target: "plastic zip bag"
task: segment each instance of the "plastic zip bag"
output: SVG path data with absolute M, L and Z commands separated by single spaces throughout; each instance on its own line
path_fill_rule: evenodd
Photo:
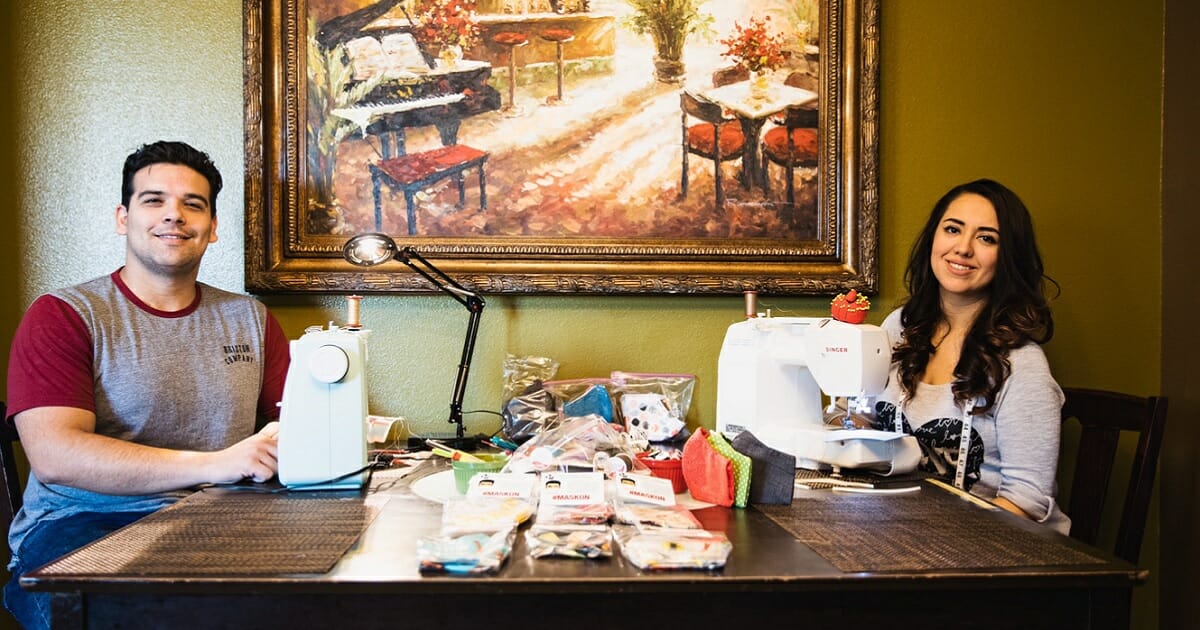
M 607 525 L 593 526 L 544 526 L 535 524 L 524 534 L 530 556 L 535 558 L 556 557 L 578 558 L 583 559 L 606 558 L 612 555 L 612 534 Z
M 665 506 L 633 503 L 623 503 L 618 505 L 615 514 L 617 522 L 624 524 L 636 526 L 639 530 L 648 531 L 663 529 L 702 529 L 702 525 L 690 510 L 680 505 Z
M 559 366 L 558 362 L 546 357 L 529 356 L 519 357 L 507 353 L 503 366 L 503 377 L 504 381 L 503 400 L 507 401 L 520 394 L 530 390 L 531 386 L 553 379 Z
M 641 532 L 634 529 L 617 535 L 623 556 L 637 568 L 645 570 L 710 570 L 724 567 L 733 545 L 723 532 L 706 530 L 660 530 Z
M 477 575 L 497 572 L 510 554 L 515 536 L 515 529 L 510 527 L 493 533 L 477 533 L 454 536 L 447 535 L 423 537 L 417 541 L 416 555 L 419 562 L 420 573 L 441 573 L 453 575 Z
M 547 357 L 526 356 L 520 357 L 508 354 L 504 362 L 503 372 L 504 384 L 502 402 L 502 432 L 507 439 L 518 444 L 523 443 L 545 427 L 554 424 L 558 418 L 558 412 L 553 396 L 543 388 L 542 383 L 553 378 L 558 368 L 558 363 Z
M 488 533 L 518 526 L 533 515 L 535 506 L 529 501 L 521 498 L 479 497 L 452 497 L 444 503 L 441 525 L 441 534 L 450 536 L 481 532 Z
M 611 389 L 616 400 L 619 420 L 630 434 L 650 442 L 661 442 L 686 437 L 686 418 L 692 400 L 695 383 L 695 374 L 641 373 L 615 371 L 610 375 Z
M 629 438 L 599 416 L 590 415 L 584 417 L 567 419 L 553 428 L 542 432 L 519 447 L 512 455 L 503 471 L 522 473 L 540 471 L 581 472 L 594 470 L 598 452 L 606 453 L 610 459 L 624 454 L 620 461 L 627 461 L 628 471 L 649 474 L 649 468 L 635 457 L 639 449 Z

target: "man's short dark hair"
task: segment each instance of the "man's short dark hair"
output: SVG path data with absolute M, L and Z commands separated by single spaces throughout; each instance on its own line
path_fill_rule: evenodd
M 124 165 L 121 202 L 123 206 L 128 207 L 134 190 L 133 179 L 137 172 L 151 165 L 163 163 L 187 166 L 199 173 L 210 183 L 210 197 L 209 202 L 212 216 L 216 216 L 216 199 L 222 187 L 222 176 L 207 154 L 183 142 L 160 141 L 143 145 L 127 157 Z

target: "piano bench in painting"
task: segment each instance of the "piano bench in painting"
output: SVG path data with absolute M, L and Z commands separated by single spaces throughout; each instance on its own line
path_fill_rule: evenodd
M 376 231 L 382 231 L 382 209 L 381 184 L 386 184 L 394 190 L 401 190 L 405 197 L 408 231 L 409 235 L 416 235 L 415 194 L 445 178 L 455 177 L 458 188 L 460 210 L 465 204 L 465 192 L 464 173 L 469 168 L 479 168 L 480 210 L 486 210 L 486 183 L 484 166 L 489 154 L 461 143 L 384 160 L 370 166 L 374 203 Z

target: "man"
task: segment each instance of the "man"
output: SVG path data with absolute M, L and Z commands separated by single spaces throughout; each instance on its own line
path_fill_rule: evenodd
M 116 232 L 126 237 L 125 265 L 110 275 L 41 296 L 28 308 L 11 346 L 8 383 L 9 412 L 19 432 L 31 469 L 22 508 L 9 530 L 12 579 L 4 590 L 5 605 L 27 629 L 48 624 L 48 594 L 23 591 L 17 582 L 19 576 L 187 495 L 189 488 L 206 483 L 267 480 L 275 474 L 277 422 L 269 422 L 256 432 L 256 425 L 276 417 L 288 364 L 288 343 L 278 323 L 257 300 L 197 283 L 200 262 L 209 244 L 217 241 L 216 199 L 223 181 L 208 155 L 180 142 L 158 142 L 143 146 L 128 157 L 124 165 L 121 204 L 115 210 Z

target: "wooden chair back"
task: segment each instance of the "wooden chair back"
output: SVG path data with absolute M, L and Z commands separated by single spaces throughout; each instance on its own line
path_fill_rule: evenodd
M 1062 411 L 1062 420 L 1076 419 L 1082 427 L 1067 512 L 1072 519 L 1071 536 L 1088 544 L 1096 545 L 1121 431 L 1136 432 L 1138 439 L 1118 528 L 1114 555 L 1132 563 L 1137 562 L 1145 528 L 1166 418 L 1167 402 L 1166 397 L 1141 397 L 1110 391 L 1064 387 L 1065 401 Z
M 719 87 L 749 79 L 749 70 L 744 66 L 740 64 L 720 68 L 713 72 L 712 77 L 712 82 L 714 87 Z
M 726 122 L 729 120 L 724 116 L 722 108 L 717 104 L 700 99 L 685 90 L 681 92 L 681 107 L 684 117 L 684 124 L 686 127 L 686 118 L 689 116 L 709 123 L 718 124 Z
M 812 105 L 801 105 L 787 108 L 784 113 L 782 119 L 778 122 L 790 130 L 800 128 L 818 128 L 819 124 L 819 111 Z
M 14 451 L 14 445 L 19 442 L 19 436 L 14 426 L 8 421 L 6 404 L 0 400 L 0 472 L 4 478 L 5 501 L 0 502 L 0 516 L 6 533 L 13 518 L 22 505 L 23 498 L 21 481 Z
M 785 85 L 804 89 L 815 92 L 819 92 L 819 80 L 816 76 L 803 72 L 791 72 L 784 81 Z

